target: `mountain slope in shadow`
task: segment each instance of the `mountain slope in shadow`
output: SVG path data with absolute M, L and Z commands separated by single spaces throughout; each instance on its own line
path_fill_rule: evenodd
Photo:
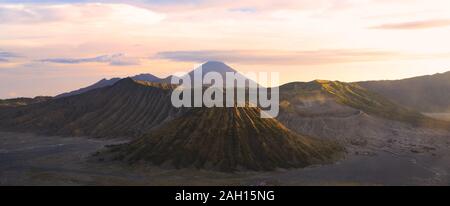
M 296 132 L 326 139 L 336 140 L 345 146 L 349 153 L 369 155 L 387 152 L 396 154 L 411 155 L 411 151 L 433 155 L 433 150 L 439 150 L 444 148 L 448 139 L 450 128 L 449 122 L 429 118 L 416 111 L 402 107 L 379 95 L 363 88 L 356 84 L 326 81 L 314 81 L 312 82 L 297 82 L 284 85 L 280 87 L 280 113 L 277 119 L 287 127 Z
M 121 80 L 112 86 L 93 90 L 82 94 L 17 108 L 13 108 L 0 112 L 0 128 L 11 131 L 32 132 L 37 132 L 42 134 L 72 136 L 111 137 L 134 137 L 146 133 L 154 127 L 164 123 L 177 115 L 181 110 L 173 107 L 170 100 L 171 92 L 173 88 L 171 85 L 137 81 L 128 78 Z
M 324 111 L 330 110 L 329 115 L 335 115 L 340 112 L 346 108 L 347 112 L 354 113 L 364 112 L 364 113 L 381 118 L 407 123 L 413 126 L 435 128 L 450 130 L 450 123 L 445 121 L 438 120 L 430 118 L 414 110 L 402 106 L 376 93 L 370 91 L 362 87 L 355 83 L 347 83 L 335 81 L 316 80 L 311 82 L 296 82 L 286 84 L 280 87 L 280 92 L 281 108 L 282 112 L 287 113 L 291 112 L 303 115 L 323 113 L 322 115 L 326 115 Z M 301 109 L 301 104 L 309 104 L 314 105 L 321 105 L 323 109 L 313 112 L 319 108 L 312 108 L 305 106 L 310 110 Z M 327 104 L 322 103 L 327 102 Z
M 260 118 L 260 109 L 253 107 L 216 108 L 195 108 L 146 135 L 129 143 L 113 147 L 98 154 L 103 159 L 110 159 L 124 161 L 132 164 L 141 163 L 147 163 L 169 167 L 182 168 L 198 168 L 225 171 L 248 170 L 272 170 L 278 168 L 291 168 L 304 167 L 314 164 L 328 163 L 340 156 L 343 149 L 337 144 L 331 141 L 317 139 L 292 132 L 276 120 Z
M 423 112 L 450 112 L 450 89 L 450 72 L 446 72 L 433 75 L 423 76 L 400 80 L 372 81 L 360 82 L 356 83 L 369 90 L 380 94 L 401 105 Z
M 103 79 L 91 85 L 74 91 L 68 92 L 55 96 L 55 98 L 60 98 L 72 96 L 80 94 L 85 93 L 92 90 L 106 87 L 111 86 L 123 79 L 121 78 L 113 78 L 109 79 Z M 160 83 L 163 80 L 151 74 L 141 74 L 130 77 L 128 78 L 130 78 L 137 81 L 146 81 Z
M 201 67 L 198 67 L 191 71 L 185 75 L 190 77 L 191 81 L 194 81 L 194 71 L 199 70 L 197 69 L 202 68 L 202 79 L 208 72 L 218 72 L 225 82 L 226 73 L 234 73 L 238 79 L 246 81 L 245 85 L 247 86 L 251 83 L 255 85 L 259 85 L 255 81 L 251 80 L 229 66 L 222 62 L 214 61 L 209 61 L 202 64 Z M 89 86 L 55 96 L 55 98 L 60 98 L 72 96 L 82 94 L 92 90 L 106 87 L 111 86 L 123 79 L 121 78 L 112 78 L 110 79 L 103 79 Z M 151 74 L 139 74 L 128 78 L 130 78 L 136 81 L 144 81 L 158 83 L 162 83 L 171 84 L 173 78 L 177 82 L 181 78 L 173 75 L 168 76 L 165 78 L 160 78 L 155 76 Z M 202 82 L 203 79 L 197 80 Z M 227 84 L 224 82 L 225 86 Z M 200 83 L 201 86 L 203 83 Z

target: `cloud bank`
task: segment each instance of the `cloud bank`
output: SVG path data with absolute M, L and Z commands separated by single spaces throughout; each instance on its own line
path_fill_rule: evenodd
M 12 58 L 16 58 L 20 56 L 14 53 L 2 51 L 0 51 L 0 62 L 7 62 Z
M 375 29 L 384 29 L 403 30 L 424 29 L 440 27 L 443 27 L 450 26 L 450 19 L 437 19 L 433 20 L 415 21 L 396 23 L 384 24 L 372 27 L 370 28 Z
M 41 23 L 64 22 L 80 23 L 101 22 L 108 22 L 113 21 L 116 23 L 137 24 L 152 24 L 160 21 L 165 18 L 164 14 L 159 13 L 146 9 L 127 4 L 101 3 L 88 3 L 66 4 L 64 2 L 55 4 L 39 4 L 35 3 L 31 4 L 0 4 L 0 24 L 20 24 Z
M 122 53 L 118 53 L 116 54 L 108 55 L 104 55 L 88 58 L 56 58 L 42 59 L 38 61 L 45 62 L 63 64 L 73 64 L 92 63 L 107 63 L 112 66 L 124 66 L 135 65 L 139 65 L 139 59 L 135 58 L 129 57 Z
M 400 54 L 394 52 L 382 51 L 370 49 L 337 49 L 333 50 L 322 50 L 300 51 L 273 51 L 255 50 L 251 51 L 245 50 L 206 50 L 184 51 L 171 51 L 161 52 L 156 55 L 155 58 L 159 58 L 183 62 L 203 62 L 213 60 L 235 63 L 250 64 L 265 64 L 284 65 L 288 64 L 307 65 L 332 64 L 337 63 L 362 62 L 369 61 L 375 61 L 391 59 L 400 56 Z

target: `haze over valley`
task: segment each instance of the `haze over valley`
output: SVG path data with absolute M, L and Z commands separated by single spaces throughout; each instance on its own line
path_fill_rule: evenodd
M 280 103 L 280 113 L 276 119 L 261 119 L 258 108 L 250 107 L 220 108 L 175 108 L 170 101 L 171 91 L 177 87 L 148 73 L 129 78 L 102 79 L 94 85 L 53 97 L 24 98 L 1 100 L 0 119 L 2 164 L 1 183 L 8 185 L 52 185 L 56 184 L 69 185 L 127 185 L 220 185 L 225 184 L 314 185 L 445 185 L 449 183 L 450 122 L 430 115 L 415 104 L 403 104 L 397 99 L 389 97 L 389 92 L 400 88 L 395 86 L 383 86 L 383 90 L 370 89 L 378 82 L 363 83 L 350 83 L 322 80 L 307 82 L 292 82 L 279 87 Z M 447 80 L 442 78 L 446 73 L 428 77 L 418 77 L 430 81 L 422 83 L 427 87 Z M 231 68 L 220 62 L 207 62 L 205 67 L 210 71 L 219 71 L 223 68 Z M 442 94 L 441 99 L 422 103 L 431 105 L 437 102 L 450 105 L 450 100 Z M 426 95 L 420 92 L 421 86 L 411 87 L 405 86 L 407 92 Z M 440 107 L 432 112 L 447 113 L 446 107 Z M 389 85 L 396 85 L 406 81 L 400 80 Z M 168 180 L 177 176 L 177 181 Z
M 222 0 L 0 0 L 0 185 L 162 185 L 435 185 L 450 185 L 450 2 L 446 0 L 257 0 L 226 1 Z

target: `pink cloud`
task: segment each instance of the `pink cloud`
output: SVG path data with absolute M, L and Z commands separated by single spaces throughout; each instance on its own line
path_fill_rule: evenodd
M 450 26 L 450 19 L 436 19 L 434 20 L 414 21 L 408 22 L 396 23 L 384 24 L 372 27 L 370 28 L 377 29 L 392 29 L 403 30 L 420 29 L 424 29 L 440 27 Z

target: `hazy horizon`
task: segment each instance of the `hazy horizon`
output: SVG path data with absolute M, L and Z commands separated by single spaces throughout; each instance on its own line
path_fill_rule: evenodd
M 13 97 L 9 96 L 4 97 L 0 96 L 0 99 L 10 99 L 23 97 L 28 98 L 32 98 L 40 96 L 54 96 L 62 94 L 68 92 L 78 90 L 78 89 L 86 87 L 96 83 L 104 79 L 108 80 L 114 78 L 124 78 L 131 77 L 142 74 L 150 74 L 152 73 L 137 73 L 133 75 L 132 75 L 104 77 L 100 77 L 90 82 L 86 82 L 85 84 L 80 84 L 80 86 L 71 88 L 65 88 L 67 89 L 53 94 L 41 94 L 25 96 L 17 96 Z M 373 81 L 394 80 L 399 80 L 417 77 L 437 74 L 450 72 L 450 70 L 447 71 L 430 74 L 422 74 L 424 75 L 406 77 L 395 79 L 369 79 L 353 81 L 341 81 L 350 83 L 352 82 Z M 297 80 L 286 82 L 282 82 L 278 85 L 277 86 L 292 82 L 308 82 L 316 80 L 323 80 L 340 81 L 342 80 L 337 79 L 330 79 L 317 78 L 313 79 L 307 80 L 300 81 L 302 80 Z M 166 78 L 170 76 L 170 74 L 166 76 L 160 76 L 152 74 L 157 77 L 161 79 L 162 79 Z M 187 70 L 185 71 L 181 71 L 186 73 L 192 70 Z
M 193 0 L 170 1 L 146 0 L 66 0 L 62 1 L 48 0 L 43 1 L 27 0 L 0 0 L 0 98 L 29 97 L 44 95 L 51 96 L 90 85 L 104 78 L 123 77 L 144 73 L 165 77 L 176 72 L 190 71 L 196 64 L 209 60 L 222 61 L 241 72 L 280 71 L 280 83 L 321 79 L 349 82 L 371 80 L 393 80 L 445 72 L 450 70 L 450 3 L 445 0 L 422 1 L 418 0 L 362 0 L 275 1 L 265 0 L 260 1 L 246 0 L 237 2 Z

